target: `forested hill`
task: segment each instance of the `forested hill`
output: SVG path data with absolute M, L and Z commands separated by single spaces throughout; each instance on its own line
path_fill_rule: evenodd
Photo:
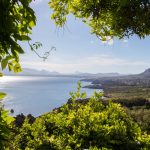
M 150 75 L 150 68 L 146 70 L 142 73 L 137 76 L 145 77 L 148 77 L 149 79 Z
M 150 85 L 150 68 L 148 69 L 143 72 L 139 74 L 131 75 L 120 76 L 110 77 L 100 77 L 90 78 L 84 79 L 84 81 L 88 81 L 92 82 L 92 84 L 110 85 L 120 85 L 135 86 L 145 86 L 149 87 Z

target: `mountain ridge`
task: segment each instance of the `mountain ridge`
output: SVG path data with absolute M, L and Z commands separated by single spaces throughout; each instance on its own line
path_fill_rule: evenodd
M 21 76 L 19 75 L 26 76 L 31 76 L 29 75 L 33 76 L 31 75 L 36 76 L 70 76 L 85 77 L 109 77 L 118 76 L 122 76 L 121 74 L 117 73 L 90 73 L 78 72 L 67 74 L 60 73 L 55 71 L 49 71 L 42 69 L 44 70 L 40 70 L 28 68 L 23 68 L 23 71 L 19 73 L 15 74 L 12 72 L 7 71 L 9 70 L 4 70 L 3 73 L 5 75 L 14 75 Z

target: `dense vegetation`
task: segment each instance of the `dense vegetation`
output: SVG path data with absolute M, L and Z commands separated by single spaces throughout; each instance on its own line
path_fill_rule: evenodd
M 21 71 L 21 67 L 19 63 L 19 54 L 25 53 L 24 52 L 24 51 L 20 45 L 19 42 L 27 42 L 30 40 L 31 40 L 29 36 L 31 33 L 33 27 L 36 23 L 36 17 L 34 13 L 34 12 L 30 6 L 30 4 L 32 0 L 0 0 L 0 20 L 1 18 L 0 27 L 0 58 L 1 68 L 3 69 L 7 67 L 8 67 L 10 71 L 18 72 Z
M 11 117 L 7 114 L 9 114 L 8 111 L 4 110 L 3 107 L 2 103 L 0 101 L 0 149 L 2 149 L 2 150 L 6 148 L 8 146 L 8 142 L 9 136 L 11 132 L 11 124 L 13 120 L 14 122 L 14 118 Z M 4 98 L 4 94 L 5 95 L 3 92 L 1 95 L 0 93 L 0 99 Z
M 119 99 L 113 98 L 109 99 L 111 98 L 104 98 L 99 100 L 98 99 L 97 104 L 100 100 L 104 106 L 108 105 L 110 101 L 114 103 L 120 104 L 128 115 L 140 126 L 142 131 L 145 132 L 150 133 L 150 100 L 143 98 L 125 98 Z M 79 103 L 83 105 L 87 104 L 89 102 L 90 98 L 85 98 L 87 99 L 79 99 L 74 102 Z M 67 104 L 69 104 L 71 103 L 70 99 L 69 99 Z
M 138 124 L 141 128 L 141 130 L 148 133 L 149 135 L 150 133 L 150 100 L 149 100 L 142 98 L 132 98 L 128 99 L 122 98 L 124 99 L 117 99 L 111 100 L 115 103 L 117 103 L 121 104 L 124 108 L 127 114 L 132 118 L 133 118 L 134 121 L 138 123 Z
M 115 86 L 104 86 L 104 89 L 106 96 L 113 98 L 120 98 L 124 99 L 129 98 L 129 99 L 134 98 L 139 98 L 143 99 L 144 98 L 149 99 L 150 97 L 150 87 L 146 88 L 147 87 L 135 86 L 119 86 L 113 85 Z
M 123 108 L 119 104 L 109 101 L 107 104 L 102 102 L 102 93 L 96 93 L 85 103 L 81 103 L 76 102 L 76 98 L 81 100 L 86 98 L 86 93 L 80 93 L 80 84 L 76 93 L 71 93 L 71 98 L 69 103 L 62 106 L 61 108 L 53 110 L 52 112 L 45 114 L 35 119 L 35 118 L 30 115 L 24 117 L 23 115 L 17 116 L 15 121 L 7 122 L 3 122 L 2 126 L 9 129 L 9 133 L 2 134 L 4 137 L 4 141 L 0 144 L 3 144 L 4 149 L 17 150 L 41 150 L 47 150 L 51 149 L 58 150 L 67 149 L 65 150 L 78 149 L 86 149 L 95 150 L 102 149 L 123 150 L 133 149 L 137 150 L 142 149 L 150 149 L 150 137 L 147 133 L 142 131 L 136 122 L 134 122 L 132 118 L 128 116 Z M 17 121 L 20 120 L 20 122 Z
M 53 13 L 51 17 L 54 21 L 55 21 L 56 25 L 61 27 L 64 26 L 67 20 L 67 16 L 72 13 L 75 17 L 80 19 L 85 23 L 91 27 L 91 33 L 95 34 L 102 40 L 109 40 L 114 37 L 116 36 L 120 38 L 128 37 L 133 35 L 134 34 L 138 35 L 140 38 L 144 38 L 145 36 L 150 35 L 150 1 L 148 0 L 95 0 L 51 0 L 49 4 L 51 9 L 53 9 Z

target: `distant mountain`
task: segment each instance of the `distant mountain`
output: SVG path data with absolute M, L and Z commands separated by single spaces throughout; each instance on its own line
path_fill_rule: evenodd
M 95 73 L 97 74 L 88 73 L 78 72 L 78 71 L 74 73 L 75 75 L 89 77 L 95 77 L 93 78 L 98 77 L 109 77 L 122 76 L 122 74 L 116 73 Z
M 118 86 L 137 86 L 150 87 L 150 68 L 148 69 L 147 69 L 143 72 L 139 74 L 126 75 L 122 76 L 106 76 L 102 77 L 98 76 L 94 78 L 92 77 L 87 78 L 83 79 L 83 81 L 87 81 L 92 82 L 93 85 L 94 83 L 93 87 L 97 84 L 105 86 L 115 86 L 113 85 Z M 91 86 L 90 87 L 91 89 Z
M 116 73 L 97 73 L 96 75 L 98 76 L 109 77 L 122 76 L 122 74 Z
M 50 72 L 46 70 L 39 70 L 28 68 L 23 68 L 23 71 L 19 73 L 15 74 L 17 75 L 21 75 L 30 76 L 30 75 L 35 76 L 43 76 L 56 75 L 60 75 L 60 73 L 56 72 Z M 8 70 L 4 70 L 3 73 L 5 75 L 15 75 L 13 72 L 9 72 Z
M 150 68 L 147 69 L 143 72 L 140 74 L 138 75 L 141 76 L 146 77 L 150 77 Z
M 5 75 L 14 75 L 29 76 L 60 76 L 73 77 L 88 78 L 92 78 L 107 77 L 115 77 L 122 76 L 121 74 L 117 73 L 98 73 L 94 74 L 90 73 L 77 72 L 70 74 L 62 74 L 58 72 L 52 71 L 52 72 L 45 70 L 39 70 L 28 68 L 23 68 L 23 71 L 19 73 L 15 74 L 12 72 L 7 71 L 9 70 L 4 70 L 3 73 Z

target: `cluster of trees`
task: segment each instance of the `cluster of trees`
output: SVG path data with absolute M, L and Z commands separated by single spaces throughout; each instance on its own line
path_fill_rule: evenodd
M 139 98 L 113 98 L 101 99 L 101 98 L 96 102 L 99 103 L 99 102 L 101 103 L 105 106 L 107 106 L 109 103 L 110 102 L 116 103 L 121 105 L 121 106 L 127 114 L 129 116 L 139 125 L 142 131 L 147 133 L 150 134 L 150 100 L 143 98 L 137 97 Z M 88 103 L 90 99 L 91 98 L 88 98 L 84 99 L 79 99 L 74 102 L 84 105 Z M 68 104 L 72 103 L 71 102 L 71 99 L 69 99 L 67 103 Z M 59 109 L 58 107 L 57 110 Z
M 127 114 L 132 118 L 133 118 L 134 121 L 137 122 L 143 132 L 148 132 L 146 133 L 150 134 L 150 109 L 139 107 L 134 107 L 131 109 L 132 108 L 128 109 L 128 108 L 125 109 Z
M 91 149 L 89 150 L 107 149 L 111 150 L 118 149 L 124 150 L 131 149 L 139 150 L 140 149 L 150 149 L 150 135 L 143 133 L 137 123 L 136 123 L 127 115 L 122 107 L 118 104 L 113 103 L 109 101 L 108 105 L 104 105 L 100 100 L 102 95 L 101 93 L 95 93 L 86 104 L 78 103 L 75 102 L 75 98 L 85 98 L 85 93 L 81 94 L 79 90 L 73 94 L 72 92 L 71 103 L 63 105 L 60 109 L 56 109 L 49 113 L 41 116 L 35 120 L 31 122 L 31 117 L 24 118 L 24 122 L 17 127 L 16 121 L 10 125 L 10 131 L 4 146 L 4 149 L 18 149 L 26 150 L 30 149 L 39 150 L 46 150 L 50 149 L 59 150 L 65 149 L 69 150 L 74 149 Z
M 124 109 L 127 114 L 137 123 L 138 123 L 138 124 L 143 132 L 148 132 L 146 133 L 150 134 L 150 100 L 142 98 L 131 98 L 129 99 L 113 99 L 112 102 L 121 104 L 121 107 L 122 105 Z

